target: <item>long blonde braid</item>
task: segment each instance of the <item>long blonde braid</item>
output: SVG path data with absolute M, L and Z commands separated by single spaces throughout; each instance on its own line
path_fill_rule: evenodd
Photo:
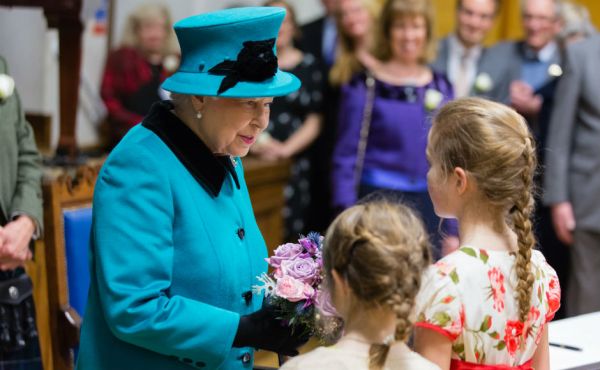
M 428 153 L 447 175 L 457 167 L 463 168 L 476 183 L 478 187 L 488 201 L 502 212 L 501 218 L 508 221 L 518 238 L 518 249 L 516 259 L 516 270 L 518 281 L 516 296 L 519 307 L 519 319 L 524 322 L 527 318 L 532 292 L 534 279 L 531 269 L 530 262 L 532 251 L 536 243 L 532 228 L 531 218 L 534 202 L 534 191 L 533 178 L 537 165 L 536 152 L 533 138 L 523 117 L 507 106 L 478 98 L 462 98 L 454 101 L 446 105 L 438 112 L 429 136 Z

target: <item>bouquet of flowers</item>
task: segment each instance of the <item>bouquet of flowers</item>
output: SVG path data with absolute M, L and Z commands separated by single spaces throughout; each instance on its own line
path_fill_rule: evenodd
M 273 271 L 269 274 L 264 273 L 257 278 L 263 284 L 254 286 L 254 292 L 259 295 L 263 292 L 268 302 L 278 310 L 281 319 L 294 328 L 298 328 L 318 337 L 323 340 L 336 330 L 332 326 L 336 327 L 341 324 L 335 319 L 326 325 L 318 324 L 322 316 L 335 318 L 337 315 L 330 302 L 329 295 L 319 288 L 323 280 L 322 261 L 322 247 L 323 237 L 318 233 L 312 232 L 305 236 L 301 236 L 297 243 L 288 243 L 281 245 L 274 251 L 274 255 L 266 259 Z

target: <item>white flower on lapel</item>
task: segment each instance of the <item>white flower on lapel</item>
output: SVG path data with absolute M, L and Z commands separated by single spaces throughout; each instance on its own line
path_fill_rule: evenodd
M 170 54 L 165 57 L 162 64 L 164 68 L 168 73 L 172 73 L 176 71 L 179 66 L 179 62 L 180 62 L 179 58 L 175 55 Z
M 491 90 L 493 88 L 494 84 L 489 74 L 482 72 L 483 73 L 479 73 L 475 80 L 474 86 L 477 92 L 487 92 Z
M 555 63 L 553 64 L 551 64 L 548 68 L 548 75 L 550 75 L 552 77 L 560 77 L 563 73 L 561 66 Z
M 14 90 L 15 82 L 14 84 L 14 79 L 8 75 L 4 74 L 0 74 L 0 100 L 4 100 L 8 98 L 13 94 Z
M 441 103 L 443 100 L 443 94 L 439 91 L 435 89 L 430 88 L 426 90 L 424 98 L 424 103 L 425 107 L 428 111 L 432 111 L 436 109 Z

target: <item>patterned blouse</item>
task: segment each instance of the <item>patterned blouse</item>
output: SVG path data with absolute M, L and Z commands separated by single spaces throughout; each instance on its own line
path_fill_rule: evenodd
M 432 329 L 448 337 L 452 342 L 452 360 L 454 368 L 461 362 L 477 364 L 517 366 L 525 364 L 532 359 L 542 335 L 544 325 L 551 321 L 560 305 L 560 289 L 557 274 L 547 263 L 542 253 L 536 250 L 532 251 L 531 266 L 535 278 L 529 315 L 525 322 L 519 321 L 519 310 L 516 295 L 517 279 L 515 265 L 516 258 L 514 253 L 502 251 L 494 251 L 465 246 L 445 257 L 433 265 L 426 271 L 421 289 L 416 302 L 417 321 L 416 326 Z

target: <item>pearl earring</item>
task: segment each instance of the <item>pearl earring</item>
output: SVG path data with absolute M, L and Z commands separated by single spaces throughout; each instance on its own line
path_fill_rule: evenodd
M 197 119 L 201 120 L 200 119 L 202 118 L 202 114 L 199 110 L 196 115 Z

